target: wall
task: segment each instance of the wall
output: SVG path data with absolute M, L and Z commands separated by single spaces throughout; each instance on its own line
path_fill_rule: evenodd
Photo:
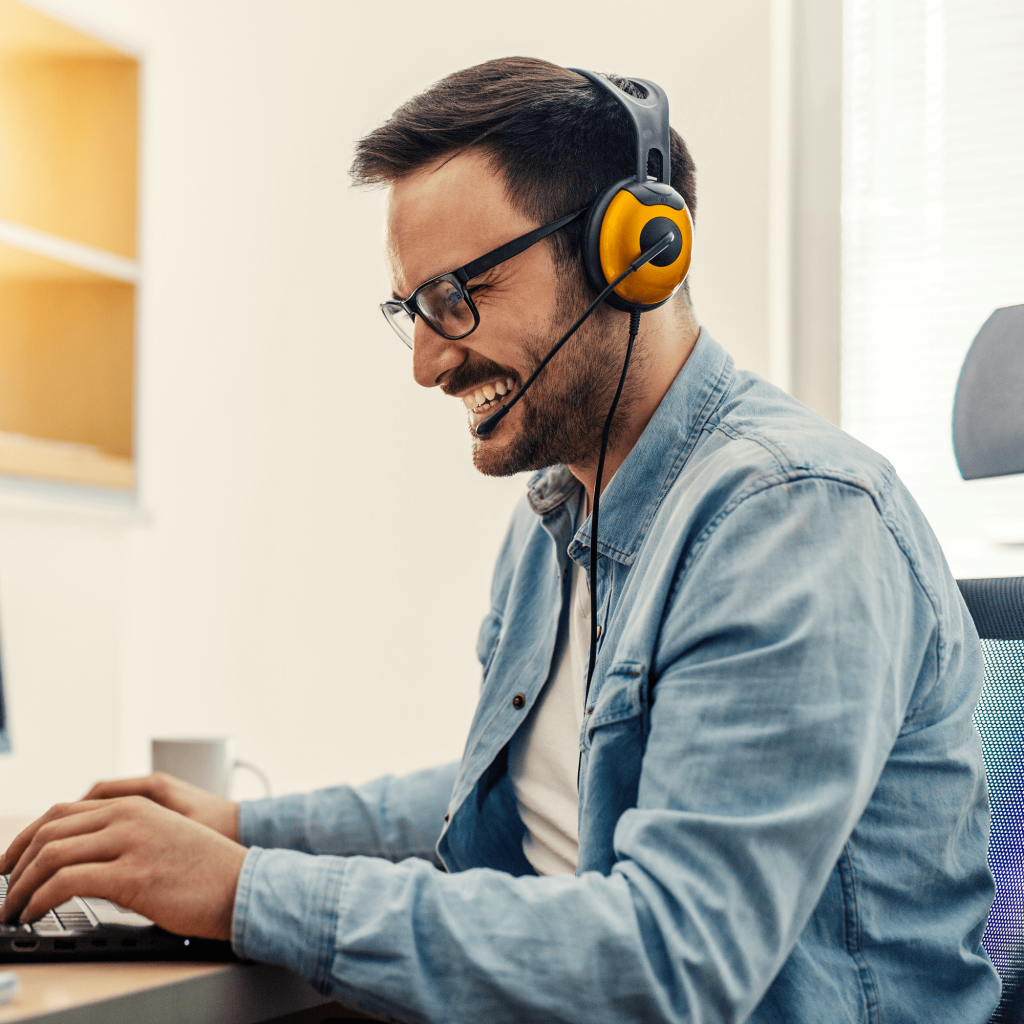
M 699 202 L 692 290 L 700 318 L 745 367 L 768 372 L 770 216 L 770 154 L 773 4 L 748 0 L 722 5 L 687 1 L 666 8 L 656 36 L 618 31 L 619 3 L 525 3 L 464 17 L 425 17 L 422 5 L 403 0 L 388 7 L 312 0 L 297 4 L 243 0 L 52 0 L 46 8 L 141 54 L 143 64 L 140 343 L 137 364 L 139 483 L 135 501 L 11 481 L 0 486 L 0 607 L 14 753 L 0 760 L 0 813 L 31 812 L 83 790 L 96 776 L 145 770 L 151 735 L 236 735 L 240 754 L 264 766 L 279 792 L 407 769 L 459 756 L 479 680 L 473 648 L 498 544 L 522 481 L 485 479 L 473 472 L 462 405 L 413 386 L 408 355 L 383 323 L 376 304 L 389 290 L 379 257 L 380 197 L 350 190 L 346 174 L 353 142 L 413 93 L 454 69 L 511 52 L 650 77 L 667 88 L 676 125 L 692 147 L 698 169 Z

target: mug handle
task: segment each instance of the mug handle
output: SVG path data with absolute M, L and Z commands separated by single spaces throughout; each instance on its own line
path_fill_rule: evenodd
M 240 768 L 247 770 L 256 775 L 263 785 L 265 792 L 265 797 L 268 798 L 272 795 L 270 782 L 266 774 L 259 768 L 250 762 L 239 759 L 235 759 L 232 768 L 233 772 Z

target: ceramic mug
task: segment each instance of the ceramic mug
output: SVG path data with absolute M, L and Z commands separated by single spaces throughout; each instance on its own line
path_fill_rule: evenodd
M 229 798 L 234 772 L 239 768 L 250 771 L 258 777 L 264 786 L 266 797 L 271 795 L 270 783 L 266 776 L 258 767 L 235 757 L 233 738 L 210 738 L 152 739 L 152 770 L 166 773 L 224 798 Z

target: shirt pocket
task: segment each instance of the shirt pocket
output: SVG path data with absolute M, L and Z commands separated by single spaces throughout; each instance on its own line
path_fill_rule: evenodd
M 484 619 L 478 636 L 477 655 L 482 667 L 482 679 L 485 680 L 493 662 L 499 645 L 503 620 L 502 614 L 494 608 Z
M 644 665 L 632 662 L 615 664 L 605 676 L 603 683 L 585 720 L 584 749 L 590 749 L 598 732 L 610 726 L 628 722 L 637 728 L 627 730 L 641 736 L 646 732 L 647 688 L 647 673 Z
M 646 672 L 641 665 L 619 663 L 604 677 L 591 714 L 586 716 L 581 764 L 581 799 L 580 848 L 589 847 L 592 866 L 606 874 L 616 860 L 612 839 L 616 823 L 624 813 L 637 805 L 649 717 L 646 712 Z

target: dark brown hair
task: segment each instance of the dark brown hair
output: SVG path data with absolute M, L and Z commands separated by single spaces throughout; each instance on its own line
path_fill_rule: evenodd
M 358 142 L 350 174 L 357 185 L 390 184 L 438 158 L 478 146 L 490 150 L 495 166 L 503 175 L 510 204 L 542 224 L 588 205 L 603 189 L 635 173 L 635 132 L 628 114 L 610 95 L 578 74 L 545 61 L 523 56 L 493 60 L 449 75 L 398 108 L 392 117 Z M 680 135 L 671 130 L 671 185 L 683 196 L 693 217 L 696 209 L 695 165 Z M 583 221 L 578 220 L 552 237 L 556 260 L 576 264 L 582 275 Z M 618 87 L 636 93 L 625 79 L 609 76 Z

